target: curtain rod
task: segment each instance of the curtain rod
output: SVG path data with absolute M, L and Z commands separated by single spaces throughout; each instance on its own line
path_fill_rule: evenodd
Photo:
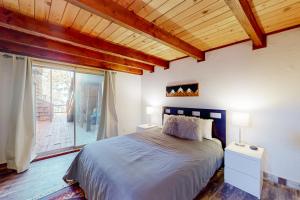
M 7 56 L 16 56 L 17 59 L 25 59 L 26 57 L 32 60 L 33 62 L 36 61 L 52 64 L 63 65 L 65 67 L 69 67 L 74 69 L 75 70 L 79 70 L 81 69 L 86 70 L 90 70 L 95 72 L 104 73 L 106 71 L 110 71 L 118 73 L 117 72 L 119 71 L 114 70 L 110 70 L 97 68 L 86 66 L 75 64 L 68 63 L 64 62 L 50 60 L 46 59 L 42 59 L 33 57 L 20 55 L 11 53 L 1 52 L 0 51 L 0 55 Z
M 47 67 L 48 66 L 44 66 L 47 65 L 50 67 L 59 67 L 67 69 L 65 70 L 88 72 L 95 73 L 101 73 L 99 74 L 105 73 L 103 72 L 107 70 L 105 70 L 91 67 L 80 65 L 68 63 L 58 61 L 54 61 L 45 59 L 42 59 L 30 57 L 30 60 L 31 58 L 33 64 L 36 65 Z
M 14 56 L 18 59 L 25 59 L 26 56 L 19 55 L 10 53 L 2 52 L 0 52 L 0 55 L 8 57 L 13 57 Z

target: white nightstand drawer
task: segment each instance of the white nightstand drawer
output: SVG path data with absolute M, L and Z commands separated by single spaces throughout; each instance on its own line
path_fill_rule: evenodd
M 243 173 L 253 177 L 254 178 L 260 179 L 261 174 L 260 170 L 261 171 L 260 161 L 258 160 L 251 159 L 237 153 L 229 151 L 225 151 L 225 167 L 228 167 Z
M 225 182 L 230 184 L 255 196 L 259 198 L 260 200 L 261 185 L 262 187 L 261 179 L 257 179 L 247 175 L 239 172 L 235 170 L 228 167 L 225 167 Z

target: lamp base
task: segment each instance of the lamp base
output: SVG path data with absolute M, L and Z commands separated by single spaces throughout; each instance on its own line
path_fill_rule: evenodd
M 241 134 L 241 126 L 239 129 L 239 136 L 238 141 L 235 142 L 235 145 L 242 147 L 246 146 L 244 145 L 246 144 L 242 143 Z

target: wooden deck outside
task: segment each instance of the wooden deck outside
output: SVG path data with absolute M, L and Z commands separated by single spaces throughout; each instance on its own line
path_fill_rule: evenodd
M 46 121 L 36 121 L 36 153 L 40 153 L 74 146 L 74 122 L 67 122 L 66 113 L 54 113 L 52 122 L 48 120 Z M 92 142 L 96 140 L 96 132 L 97 128 L 95 126 L 93 130 L 88 132 L 83 128 L 77 125 L 76 130 L 76 141 L 77 145 L 86 144 Z

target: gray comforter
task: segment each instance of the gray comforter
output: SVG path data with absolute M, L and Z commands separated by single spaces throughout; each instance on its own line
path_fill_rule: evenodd
M 197 141 L 192 141 L 180 139 L 160 133 L 160 129 L 151 132 L 139 133 L 116 137 L 99 141 L 84 147 L 72 163 L 63 180 L 73 180 L 77 181 L 85 192 L 86 197 L 91 200 L 186 200 L 193 200 L 197 195 L 206 185 L 215 172 L 221 165 L 223 157 L 223 151 L 220 142 L 211 140 Z

